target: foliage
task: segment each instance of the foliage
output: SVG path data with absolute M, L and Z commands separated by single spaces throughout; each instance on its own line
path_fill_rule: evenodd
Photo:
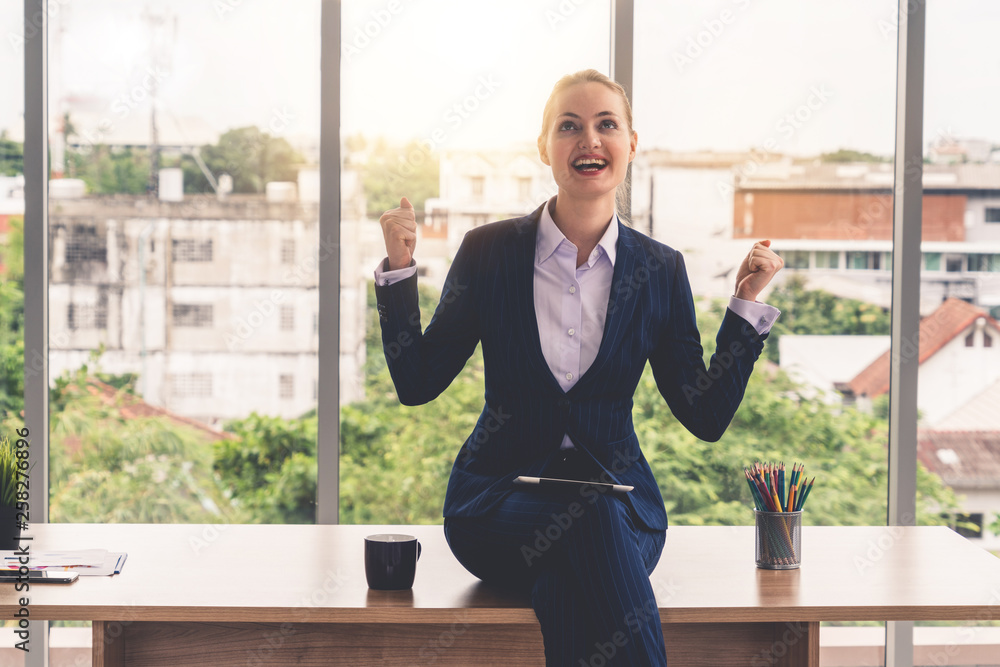
M 750 523 L 751 499 L 740 468 L 758 459 L 805 462 L 818 487 L 810 497 L 807 522 L 815 524 L 859 525 L 884 524 L 886 512 L 887 458 L 885 449 L 887 421 L 851 408 L 837 408 L 806 398 L 789 378 L 761 365 L 754 373 L 742 405 L 724 438 L 715 444 L 697 440 L 669 413 L 648 368 L 635 394 L 633 416 L 643 450 L 660 486 L 673 525 L 726 525 Z M 427 405 L 409 408 L 398 405 L 381 353 L 377 322 L 373 315 L 368 336 L 369 392 L 366 401 L 343 408 L 341 440 L 341 521 L 345 523 L 441 523 L 440 511 L 452 461 L 483 406 L 482 354 L 477 350 L 464 371 L 440 397 Z M 917 479 L 921 495 L 919 523 L 942 523 L 941 510 L 958 506 L 954 496 L 935 476 L 920 468 Z M 723 310 L 719 303 L 701 309 L 699 325 L 703 332 L 706 355 L 710 355 Z M 423 322 L 427 322 L 428 298 L 425 294 Z
M 781 311 L 781 315 L 772 329 L 765 348 L 766 359 L 779 363 L 778 344 L 779 337 L 785 333 L 817 335 L 889 335 L 891 321 L 888 312 L 881 307 L 859 300 L 842 298 L 823 290 L 807 289 L 807 281 L 802 275 L 792 275 L 781 285 L 775 288 L 768 297 L 767 302 Z
M 133 397 L 134 377 L 103 375 L 94 367 L 100 350 L 89 365 L 57 379 L 51 394 L 51 521 L 234 522 L 314 523 L 316 517 L 316 413 L 290 420 L 254 414 L 225 426 L 236 437 L 208 447 L 202 432 L 164 417 L 124 417 L 121 407 Z M 740 470 L 755 459 L 805 462 L 818 487 L 810 497 L 806 521 L 815 524 L 884 524 L 887 479 L 886 418 L 881 410 L 870 414 L 809 400 L 783 373 L 760 363 L 750 382 L 741 407 L 723 439 L 713 445 L 694 438 L 671 416 L 647 368 L 634 397 L 634 422 L 646 456 L 659 483 L 672 524 L 747 524 L 751 521 L 749 493 Z M 437 400 L 420 407 L 400 406 L 382 352 L 373 289 L 369 286 L 365 400 L 341 408 L 340 520 L 344 523 L 438 523 L 452 462 L 483 406 L 484 378 L 481 350 L 475 352 L 463 372 Z M 765 348 L 774 350 L 779 333 L 885 333 L 889 318 L 878 308 L 805 288 L 805 283 L 791 279 L 768 299 L 784 312 Z M 24 402 L 23 377 L 23 294 L 19 263 L 10 260 L 0 303 L 0 395 L 7 425 L 14 424 Z M 940 523 L 958 508 L 954 494 L 922 467 L 918 471 L 919 523 Z M 721 303 L 700 306 L 699 323 L 707 356 L 724 311 Z M 436 294 L 420 288 L 422 323 L 427 323 L 436 304 Z M 93 390 L 95 377 L 105 379 L 115 389 L 112 400 Z M 13 255 L 21 242 L 19 220 L 9 236 Z
M 268 523 L 314 523 L 316 516 L 317 467 L 316 458 L 317 421 L 315 416 L 294 420 L 263 416 L 253 413 L 249 417 L 228 423 L 224 429 L 237 435 L 238 439 L 218 441 L 215 445 L 213 466 L 228 494 L 237 506 L 244 510 L 253 522 Z
M 23 412 L 24 380 L 24 304 L 23 255 L 23 217 L 10 217 L 6 246 L 0 246 L 0 262 L 5 268 L 4 278 L 0 283 L 0 419 Z
M 216 180 L 224 173 L 233 177 L 233 193 L 263 193 L 266 183 L 274 181 L 296 181 L 299 165 L 304 162 L 304 157 L 294 150 L 285 138 L 272 136 L 256 127 L 250 126 L 230 130 L 221 135 L 217 144 L 201 146 L 200 157 Z M 213 188 L 193 158 L 186 157 L 182 162 L 184 177 L 184 189 L 186 193 L 213 193 Z
M 23 143 L 10 140 L 7 136 L 6 129 L 0 133 L 0 176 L 15 176 L 19 174 L 23 174 Z
M 417 212 L 422 211 L 427 198 L 439 197 L 439 158 L 420 142 L 411 142 L 402 147 L 388 144 L 383 138 L 379 138 L 368 154 L 364 169 L 363 184 L 367 202 L 367 212 L 370 217 L 378 218 L 386 210 L 399 206 L 400 196 L 405 194 Z M 363 139 L 355 137 L 353 140 L 356 146 L 365 146 Z
M 126 416 L 122 409 L 131 398 L 122 390 L 110 396 L 98 390 L 85 364 L 74 373 L 61 375 L 52 391 L 52 412 L 50 432 L 50 520 L 54 522 L 91 522 L 196 523 L 242 522 L 244 518 L 228 501 L 211 472 L 211 452 L 202 433 L 190 426 L 164 417 Z
M 821 162 L 836 163 L 875 162 L 888 163 L 892 162 L 892 156 L 882 156 L 856 150 L 843 148 L 830 153 L 821 153 L 820 158 Z
M 18 466 L 17 447 L 4 432 L 0 437 L 0 506 L 7 507 L 16 507 L 16 495 L 19 470 Z
M 120 194 L 140 195 L 147 193 L 150 174 L 150 150 L 130 147 L 112 147 L 102 144 L 89 146 L 85 151 L 67 151 L 66 156 L 67 172 L 84 181 L 90 193 L 99 195 Z

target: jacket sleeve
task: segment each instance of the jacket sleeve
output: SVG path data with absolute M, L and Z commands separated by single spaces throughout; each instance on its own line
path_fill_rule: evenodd
M 696 437 L 713 442 L 721 438 L 739 406 L 755 362 L 761 353 L 766 335 L 760 336 L 752 325 L 728 308 L 716 338 L 716 350 L 706 368 L 700 334 L 697 327 L 693 298 L 682 255 L 678 251 L 669 289 L 669 314 L 661 329 L 658 340 L 650 356 L 650 363 L 658 389 L 677 419 Z
M 480 340 L 476 286 L 476 259 L 468 234 L 463 241 L 448 273 L 437 308 L 426 330 L 422 332 L 421 327 L 416 275 L 388 286 L 376 285 L 376 296 L 385 357 L 400 402 L 405 405 L 419 405 L 431 401 L 443 392 L 462 369 Z

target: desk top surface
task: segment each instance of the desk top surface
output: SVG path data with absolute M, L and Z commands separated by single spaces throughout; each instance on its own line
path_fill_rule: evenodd
M 36 524 L 31 527 L 31 550 L 104 548 L 129 553 L 122 573 L 112 577 L 82 577 L 73 585 L 32 585 L 28 594 L 32 619 L 272 622 L 427 622 L 536 623 L 526 596 L 484 585 L 459 564 L 447 546 L 441 526 L 189 525 L 107 524 Z M 696 622 L 862 620 L 965 620 L 1000 614 L 1000 560 L 945 527 L 803 527 L 801 569 L 774 572 L 755 568 L 753 527 L 671 527 L 661 559 L 651 579 L 664 622 Z M 412 591 L 374 591 L 367 588 L 363 559 L 363 536 L 386 532 L 402 532 L 419 537 L 423 550 Z M 10 619 L 20 596 L 12 583 L 0 584 L 0 612 Z

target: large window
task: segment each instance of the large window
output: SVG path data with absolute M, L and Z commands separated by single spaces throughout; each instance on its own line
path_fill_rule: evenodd
M 317 312 L 318 197 L 314 187 L 319 163 L 319 0 L 297 2 L 294 13 L 281 3 L 132 2 L 105 0 L 81 6 L 61 3 L 49 15 L 48 89 L 51 168 L 49 215 L 49 364 L 52 399 L 50 443 L 50 520 L 78 522 L 312 522 L 315 518 L 315 409 L 312 383 L 318 376 L 317 341 L 300 312 Z M 301 496 L 278 512 L 271 495 L 278 481 L 299 486 Z
M 535 148 L 543 102 L 559 76 L 588 66 L 610 73 L 612 2 L 402 3 L 368 0 L 327 3 L 342 11 L 340 109 L 320 109 L 320 0 L 294 3 L 93 0 L 84 7 L 62 2 L 49 15 L 48 91 L 51 170 L 48 239 L 51 521 L 315 521 L 318 399 L 333 367 L 339 369 L 340 422 L 340 518 L 344 522 L 438 523 L 450 465 L 482 406 L 482 361 L 478 352 L 447 393 L 427 407 L 399 407 L 382 355 L 371 276 L 384 251 L 377 218 L 405 195 L 415 204 L 419 226 L 417 261 L 425 326 L 463 233 L 488 222 L 528 212 L 556 192 Z M 810 500 L 805 523 L 882 524 L 886 515 L 889 297 L 892 289 L 893 150 L 898 28 L 893 3 L 665 3 L 635 0 L 633 91 L 639 155 L 632 169 L 631 225 L 684 252 L 706 345 L 710 349 L 739 262 L 753 240 L 768 238 L 792 268 L 763 299 L 784 311 L 764 351 L 770 372 L 755 373 L 744 404 L 721 446 L 698 442 L 677 425 L 647 377 L 637 394 L 635 419 L 674 523 L 749 524 L 747 490 L 726 484 L 754 459 L 801 460 L 820 486 Z M 954 461 L 964 461 L 969 431 L 991 433 L 999 377 L 989 376 L 998 351 L 1000 211 L 992 56 L 986 47 L 1000 18 L 988 0 L 934 1 L 928 11 L 922 312 L 927 327 L 940 334 L 938 307 L 965 324 L 921 369 L 918 520 L 949 525 L 987 546 L 1000 530 L 999 510 L 964 492 Z M 4 371 L 22 364 L 18 269 L 19 220 L 23 52 L 14 47 L 0 55 L 0 272 L 0 354 Z M 324 162 L 340 179 L 339 233 L 339 249 L 319 236 L 320 112 L 339 116 L 341 162 Z M 319 270 L 333 253 L 340 255 L 339 291 L 322 302 L 339 302 L 339 347 L 320 350 Z M 0 411 L 9 422 L 23 406 L 23 382 L 10 372 L 0 380 Z M 2 34 L 20 34 L 23 4 L 15 1 L 0 9 Z M 252 474 L 233 480 L 228 471 L 249 460 Z M 95 506 L 120 508 L 117 517 L 102 516 Z M 274 488 L 296 491 L 275 504 Z M 89 474 L 129 467 L 130 475 Z M 924 329 L 901 334 L 923 343 Z
M 984 108 L 999 103 L 996 82 L 996 52 L 982 40 L 1000 28 L 1000 7 L 987 0 L 931 1 L 927 13 L 924 135 L 926 147 L 923 241 L 947 259 L 942 273 L 940 260 L 926 262 L 921 277 L 921 309 L 918 405 L 920 416 L 918 435 L 918 492 L 945 481 L 947 495 L 941 496 L 940 517 L 970 541 L 1000 556 L 1000 414 L 1000 327 L 996 319 L 1000 309 L 1000 225 L 995 224 L 1000 206 L 1000 122 Z M 949 644 L 949 665 L 976 662 L 966 644 L 985 643 L 994 621 L 966 627 L 933 628 L 942 644 Z M 946 241 L 938 236 L 942 214 L 950 217 L 943 223 L 956 231 Z M 916 656 L 920 657 L 919 635 L 925 628 L 915 628 Z M 955 199 L 954 208 L 942 204 Z M 946 187 L 935 185 L 950 180 Z
M 884 35 L 875 27 L 891 7 L 856 2 L 807 5 L 797 2 L 665 3 L 637 1 L 635 55 L 635 114 L 644 174 L 653 181 L 633 190 L 634 224 L 683 252 L 698 305 L 703 341 L 711 348 L 722 310 L 735 290 L 736 268 L 755 241 L 768 239 L 786 262 L 775 287 L 759 299 L 783 310 L 765 346 L 765 359 L 779 366 L 774 372 L 755 371 L 741 408 L 720 444 L 699 443 L 660 409 L 661 437 L 642 442 L 660 482 L 672 523 L 754 523 L 748 491 L 723 481 L 757 460 L 804 463 L 817 484 L 803 515 L 804 523 L 833 525 L 882 524 L 886 520 L 888 423 L 882 399 L 875 399 L 863 382 L 867 368 L 888 353 L 891 282 L 874 274 L 886 261 L 891 243 L 894 88 L 896 73 L 896 34 Z M 694 502 L 690 489 L 696 480 L 717 495 Z M 839 642 L 835 634 L 856 629 L 823 627 L 823 641 Z M 690 448 L 704 464 L 691 469 L 683 452 Z M 852 48 L 842 48 L 848 33 Z
M 479 350 L 449 389 L 432 403 L 414 408 L 400 407 L 386 368 L 373 292 L 373 273 L 386 251 L 377 218 L 405 195 L 415 207 L 419 230 L 416 253 L 424 327 L 429 322 L 450 263 L 465 233 L 480 224 L 529 213 L 555 193 L 550 170 L 541 163 L 536 146 L 543 106 L 555 82 L 565 74 L 591 67 L 607 73 L 610 56 L 610 2 L 541 4 L 534 0 L 494 3 L 453 0 L 412 6 L 374 1 L 344 2 L 341 110 L 343 140 L 341 237 L 343 246 L 341 278 L 341 410 L 340 517 L 343 523 L 441 523 L 444 494 L 453 461 L 483 407 L 482 357 Z
M 886 9 L 861 3 L 826 4 L 821 12 L 794 2 L 717 4 L 637 2 L 635 72 L 635 116 L 640 139 L 640 167 L 635 170 L 652 181 L 633 186 L 633 224 L 685 253 L 688 273 L 701 310 L 700 325 L 707 345 L 713 343 L 720 312 L 734 291 L 737 266 L 754 241 L 768 239 L 787 263 L 771 293 L 760 298 L 784 311 L 764 348 L 766 359 L 779 365 L 778 373 L 755 373 L 742 406 L 720 446 L 698 443 L 664 414 L 663 434 L 677 432 L 684 445 L 697 447 L 710 465 L 699 471 L 671 469 L 675 436 L 642 445 L 651 449 L 667 447 L 657 472 L 673 522 L 753 523 L 745 498 L 730 513 L 722 513 L 719 503 L 693 507 L 684 486 L 694 473 L 716 486 L 717 470 L 738 470 L 756 460 L 803 461 L 825 491 L 812 497 L 805 523 L 846 524 L 885 522 L 888 430 L 880 400 L 873 399 L 858 377 L 888 349 L 890 281 L 874 277 L 871 270 L 887 268 L 891 247 L 893 132 L 896 33 L 884 37 L 876 28 L 861 30 L 858 26 L 876 26 Z M 837 489 L 834 480 L 852 468 L 866 483 L 855 489 Z M 806 421 L 793 426 L 779 415 L 796 413 Z M 840 49 L 844 34 L 852 33 L 852 49 Z M 829 423 L 835 432 L 815 435 Z

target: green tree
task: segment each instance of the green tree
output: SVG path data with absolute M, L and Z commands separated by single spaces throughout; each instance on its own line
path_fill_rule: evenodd
M 6 130 L 3 130 L 0 134 L 0 176 L 15 176 L 19 174 L 23 174 L 23 143 L 13 141 L 8 138 Z
M 819 159 L 823 162 L 836 163 L 865 162 L 873 162 L 888 163 L 892 161 L 892 156 L 882 156 L 856 150 L 843 148 L 829 153 L 822 153 Z
M 233 178 L 233 193 L 263 193 L 266 183 L 274 181 L 296 181 L 299 167 L 305 161 L 303 156 L 293 149 L 285 138 L 272 136 L 256 127 L 251 126 L 229 130 L 223 134 L 216 145 L 206 145 L 200 148 L 200 156 L 215 179 L 226 173 Z M 184 188 L 186 193 L 213 193 L 213 188 L 193 158 L 187 157 L 181 162 L 184 173 Z
M 817 477 L 817 487 L 810 497 L 807 522 L 817 524 L 882 524 L 885 520 L 884 490 L 887 482 L 886 420 L 848 408 L 836 408 L 801 396 L 798 387 L 782 373 L 770 374 L 759 367 L 752 378 L 741 407 L 724 437 L 717 444 L 697 440 L 673 417 L 656 388 L 648 367 L 635 394 L 633 417 L 644 452 L 659 483 L 672 523 L 679 525 L 750 524 L 752 502 L 741 468 L 759 459 L 787 460 L 792 455 Z M 399 405 L 384 363 L 376 318 L 372 314 L 368 336 L 369 375 L 366 400 L 343 408 L 341 434 L 341 522 L 346 523 L 440 523 L 445 489 L 453 460 L 482 408 L 484 384 L 481 353 L 478 349 L 463 372 L 439 398 L 424 406 L 406 407 Z M 939 479 L 921 468 L 918 472 L 921 523 L 941 523 L 940 512 L 956 508 L 955 498 Z M 719 303 L 699 314 L 706 355 L 710 355 L 723 310 Z M 433 301 L 425 295 L 422 320 L 425 324 Z
M 190 426 L 163 416 L 137 416 L 122 409 L 137 400 L 124 389 L 108 393 L 84 365 L 73 373 L 67 373 L 58 378 L 50 395 L 52 410 L 50 434 L 50 520 L 57 522 L 219 523 L 244 522 L 244 517 L 225 496 L 212 472 L 212 451 L 203 433 Z
M 785 282 L 774 289 L 768 298 L 768 303 L 779 309 L 782 314 L 772 329 L 765 347 L 766 358 L 779 363 L 778 342 L 782 334 L 835 335 L 889 335 L 891 322 L 889 313 L 881 307 L 859 300 L 843 298 L 823 290 L 809 289 L 805 278 L 800 275 L 792 275 Z
M 249 417 L 228 423 L 225 428 L 239 439 L 218 441 L 215 446 L 213 468 L 220 478 L 226 492 L 254 523 L 314 523 L 316 518 L 316 499 L 317 479 L 316 452 L 317 420 L 314 414 L 299 419 L 287 420 L 277 417 L 268 417 L 253 413 Z
M 364 169 L 363 181 L 367 204 L 368 216 L 378 218 L 386 210 L 399 206 L 400 198 L 405 195 L 417 211 L 422 211 L 427 198 L 439 197 L 439 157 L 420 142 L 411 142 L 404 146 L 392 145 L 380 137 L 369 152 Z M 365 145 L 362 140 L 354 138 L 355 148 Z
M 11 415 L 19 415 L 23 410 L 24 380 L 24 304 L 23 259 L 23 218 L 18 216 L 9 218 L 10 227 L 5 246 L 0 247 L 0 260 L 4 273 L 0 286 L 0 420 Z
M 85 182 L 90 193 L 102 195 L 113 194 L 126 194 L 139 195 L 147 193 L 150 170 L 150 158 L 148 150 L 129 147 L 113 147 L 102 144 L 98 144 L 81 151 L 67 151 L 66 159 L 67 173 L 71 173 Z

